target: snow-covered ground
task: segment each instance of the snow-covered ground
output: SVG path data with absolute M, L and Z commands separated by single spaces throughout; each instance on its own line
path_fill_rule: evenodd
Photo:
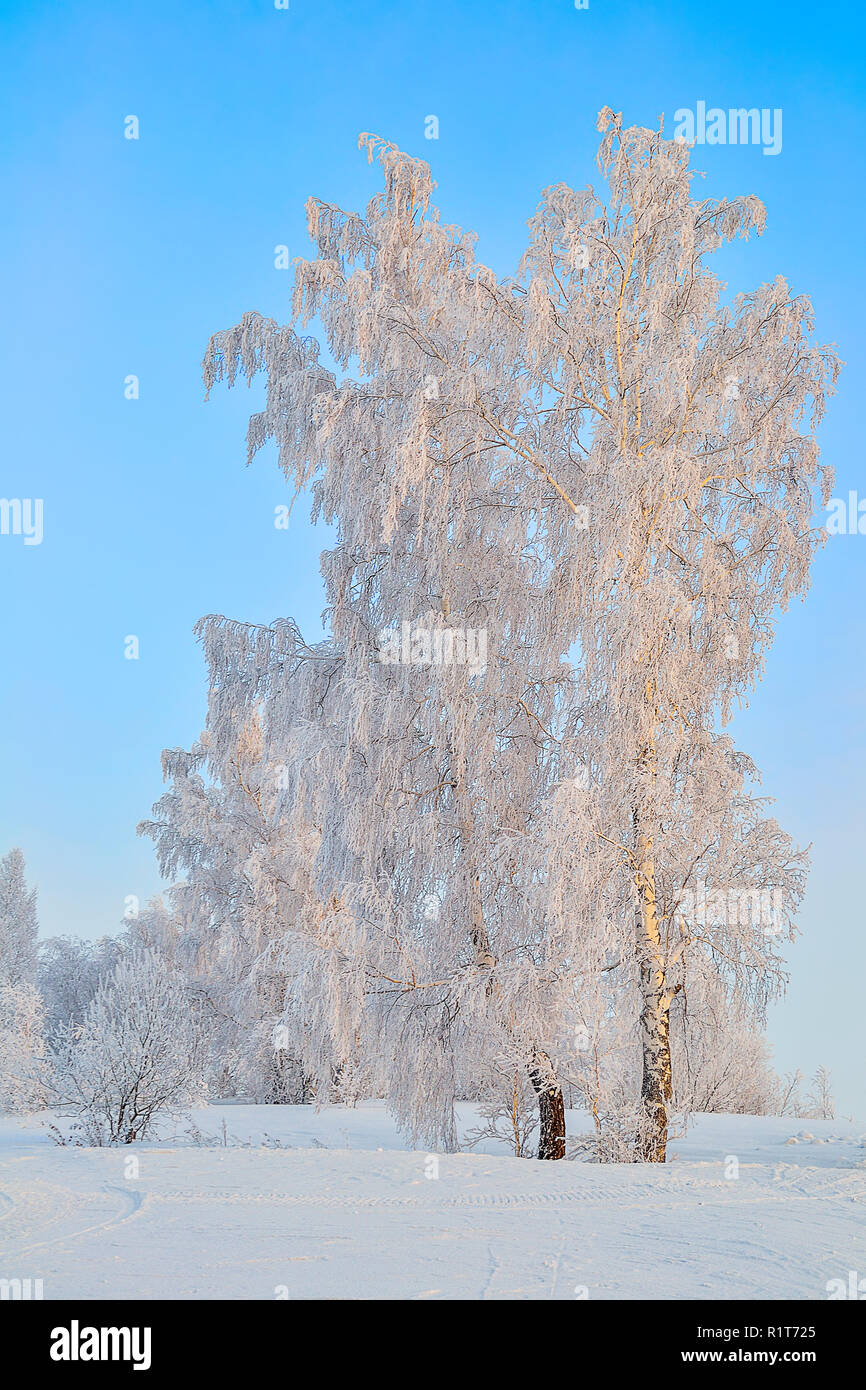
M 432 1156 L 406 1150 L 383 1106 L 368 1103 L 357 1109 L 223 1105 L 195 1113 L 195 1122 L 213 1145 L 194 1145 L 183 1131 L 163 1143 L 111 1150 L 57 1148 L 47 1136 L 48 1117 L 0 1119 L 0 1278 L 43 1279 L 44 1298 L 281 1298 L 506 1299 L 748 1298 L 827 1299 L 827 1282 L 866 1268 L 866 1125 L 771 1118 L 703 1116 L 671 1147 L 675 1157 L 663 1168 L 521 1161 L 494 1151 Z M 477 1121 L 471 1105 L 460 1113 L 464 1132 Z M 568 1131 L 578 1131 L 582 1117 L 571 1114 Z

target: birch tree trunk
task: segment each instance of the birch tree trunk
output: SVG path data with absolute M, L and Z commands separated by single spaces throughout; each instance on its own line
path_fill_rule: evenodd
M 649 1162 L 665 1163 L 668 1126 L 668 1106 L 672 1093 L 672 1073 L 669 1029 L 671 995 L 667 988 L 666 973 L 657 910 L 652 839 L 646 836 L 638 838 L 639 856 L 636 878 L 637 896 L 635 909 L 636 951 L 639 969 L 641 999 L 640 1030 L 642 1053 L 641 1103 L 644 1122 L 638 1138 L 638 1159 Z
M 637 1142 L 638 1158 L 648 1162 L 665 1163 L 668 1128 L 668 1106 L 672 1093 L 672 1066 L 670 1044 L 670 995 L 667 990 L 666 967 L 657 906 L 653 828 L 636 805 L 634 812 L 636 875 L 636 945 L 641 999 L 640 1032 L 642 1055 L 642 1075 L 641 1096 L 642 1120 Z M 658 717 L 656 680 L 648 677 L 644 686 L 644 697 L 651 711 L 651 735 L 639 759 L 640 772 L 653 785 L 657 775 L 656 729 Z

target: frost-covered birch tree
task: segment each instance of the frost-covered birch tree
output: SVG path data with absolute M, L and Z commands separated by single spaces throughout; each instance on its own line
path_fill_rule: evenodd
M 641 1059 L 638 1157 L 664 1161 L 671 1087 L 670 1015 L 692 952 L 734 987 L 759 996 L 777 971 L 773 939 L 739 914 L 691 926 L 678 901 L 700 875 L 718 890 L 787 892 L 781 915 L 789 931 L 803 863 L 779 829 L 756 812 L 745 783 L 748 767 L 718 730 L 759 675 L 779 610 L 805 588 L 817 534 L 810 525 L 817 492 L 829 493 L 813 439 L 837 360 L 812 342 L 811 306 L 781 280 L 730 299 L 707 262 L 727 239 L 761 231 L 765 212 L 756 198 L 694 199 L 688 148 L 603 111 L 599 163 L 608 190 L 546 189 L 519 272 L 505 280 L 474 260 L 473 237 L 439 221 L 427 165 L 370 136 L 361 141 L 382 166 L 385 185 L 361 217 L 312 199 L 307 212 L 317 257 L 297 265 L 293 323 L 284 327 L 253 314 L 212 340 L 205 362 L 206 383 L 265 373 L 266 406 L 250 420 L 249 455 L 275 439 L 281 468 L 298 489 L 313 484 L 313 513 L 337 524 L 340 542 L 323 560 L 333 637 L 343 656 L 353 739 L 382 758 L 363 774 L 374 794 L 363 846 L 343 829 L 379 931 L 399 881 L 401 914 L 447 887 L 460 925 L 445 911 L 417 937 L 436 949 L 464 1019 L 479 979 L 489 1034 L 520 1036 L 544 1095 L 554 1069 L 543 1044 L 591 978 L 620 970 L 632 988 Z M 386 695 L 370 656 L 380 633 L 421 613 L 428 628 L 447 622 L 468 629 L 479 611 L 492 637 L 485 673 L 452 691 L 454 670 L 418 681 L 418 668 Z M 295 331 L 316 318 L 342 380 L 320 365 L 317 343 Z M 470 970 L 461 962 L 458 941 L 471 942 Z M 407 723 L 405 700 L 415 698 L 417 715 Z
M 527 298 L 535 304 L 528 331 L 557 402 L 545 425 L 557 432 L 577 414 L 590 433 L 586 455 L 575 475 L 550 431 L 545 441 L 559 456 L 555 471 L 565 490 L 587 498 L 591 523 L 581 535 L 565 536 L 561 511 L 559 553 L 572 575 L 584 697 L 602 716 L 598 742 L 619 787 L 617 815 L 601 845 L 617 846 L 635 893 L 634 938 L 639 977 L 645 1135 L 641 1156 L 663 1161 L 671 1086 L 669 1019 L 682 940 L 671 947 L 660 894 L 659 865 L 676 830 L 670 823 L 678 776 L 690 776 L 698 837 L 704 811 L 716 798 L 740 792 L 739 777 L 725 774 L 714 730 L 759 676 L 779 610 L 807 586 L 810 559 L 821 536 L 811 526 L 817 493 L 826 499 L 830 481 L 819 466 L 814 434 L 838 365 L 832 351 L 813 345 L 810 302 L 792 293 L 782 278 L 730 301 L 706 261 L 727 238 L 762 230 L 765 211 L 755 198 L 693 199 L 687 149 L 648 130 L 623 130 L 619 117 L 604 111 L 599 162 L 610 186 L 607 200 L 561 188 L 549 190 L 531 228 Z M 742 963 L 754 924 L 726 918 L 729 958 Z M 750 870 L 750 858 L 735 856 L 727 872 Z M 575 237 L 587 251 L 586 264 L 574 265 Z M 779 844 L 782 863 L 770 871 L 779 874 L 792 853 Z
M 391 1098 L 410 1132 L 453 1146 L 454 1035 L 467 1028 L 474 1034 L 476 1067 L 483 1071 L 481 1039 L 510 1054 L 512 1065 L 527 1069 L 540 1100 L 542 1157 L 563 1156 L 564 1115 L 560 1088 L 542 1038 L 551 1032 L 541 1002 L 538 970 L 547 971 L 542 920 L 532 913 L 507 837 L 525 833 L 558 771 L 557 705 L 570 674 L 533 628 L 533 607 L 540 597 L 539 564 L 519 527 L 527 522 L 494 494 L 483 469 L 475 480 L 465 468 L 464 488 L 479 487 L 479 505 L 462 507 L 436 524 L 453 532 L 437 554 L 429 550 L 422 517 L 407 500 L 399 538 L 382 547 L 380 515 L 339 517 L 340 545 L 323 558 L 332 627 L 344 650 L 333 685 L 345 712 L 340 733 L 318 747 L 310 766 L 318 783 L 327 755 L 331 801 L 319 814 L 325 828 L 316 867 L 320 897 L 347 910 L 357 954 L 360 934 L 370 930 L 361 952 L 370 989 L 402 1041 L 392 1045 Z M 284 744 L 295 708 L 278 679 L 271 692 L 269 726 Z M 309 804 L 313 789 L 298 764 L 298 792 Z M 225 342 L 228 370 L 234 369 L 235 342 Z

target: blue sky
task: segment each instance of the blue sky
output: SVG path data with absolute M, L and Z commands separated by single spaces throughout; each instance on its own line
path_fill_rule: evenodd
M 0 232 L 5 330 L 0 341 L 3 441 L 0 496 L 44 498 L 43 544 L 0 535 L 1 850 L 20 844 L 39 890 L 43 931 L 96 935 L 117 930 L 126 896 L 160 889 L 151 846 L 134 832 L 161 791 L 159 751 L 195 739 L 205 712 L 204 668 L 190 629 L 208 611 L 259 622 L 290 613 L 315 636 L 323 603 L 317 558 L 323 543 L 297 506 L 288 532 L 273 528 L 274 507 L 288 497 L 270 454 L 244 469 L 245 419 L 259 398 L 255 387 L 203 399 L 199 365 L 209 335 L 251 309 L 286 318 L 291 273 L 274 269 L 274 246 L 307 255 L 303 205 L 310 193 L 359 209 L 375 189 L 376 175 L 355 147 L 359 131 L 372 131 L 431 161 L 445 218 L 479 232 L 479 257 L 502 273 L 514 267 L 542 187 L 595 179 L 596 112 L 608 104 L 639 125 L 694 105 L 783 109 L 783 148 L 773 157 L 756 146 L 699 146 L 692 155 L 711 195 L 753 191 L 769 208 L 765 237 L 727 250 L 718 267 L 734 291 L 782 274 L 813 299 L 819 336 L 837 344 L 847 365 L 821 435 L 825 461 L 837 469 L 836 495 L 866 494 L 859 407 L 863 399 L 863 20 L 859 5 L 593 0 L 579 12 L 571 0 L 365 0 L 291 0 L 287 11 L 266 0 L 149 0 L 149 4 L 75 3 L 53 6 L 0 0 L 0 38 L 6 58 L 0 113 L 4 215 Z M 813 869 L 786 1002 L 774 1010 L 770 1028 L 779 1068 L 831 1066 L 842 1113 L 866 1116 L 862 1015 L 866 957 L 863 901 L 866 654 L 866 536 L 836 536 L 816 561 L 811 594 L 782 618 L 764 682 L 733 732 L 759 765 L 783 826 L 813 849 Z M 124 399 L 124 379 L 139 376 L 140 399 Z M 124 659 L 124 638 L 139 637 L 140 659 Z M 139 117 L 140 139 L 124 139 L 126 116 Z M 423 137 L 429 114 L 439 117 L 439 139 Z

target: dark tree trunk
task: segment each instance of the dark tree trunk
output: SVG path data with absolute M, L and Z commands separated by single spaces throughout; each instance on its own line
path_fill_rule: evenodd
M 549 1057 L 542 1050 L 536 1050 L 532 1055 L 528 1068 L 530 1079 L 538 1100 L 540 1128 L 538 1159 L 554 1160 L 565 1159 L 565 1111 L 563 1093 L 558 1083 Z

